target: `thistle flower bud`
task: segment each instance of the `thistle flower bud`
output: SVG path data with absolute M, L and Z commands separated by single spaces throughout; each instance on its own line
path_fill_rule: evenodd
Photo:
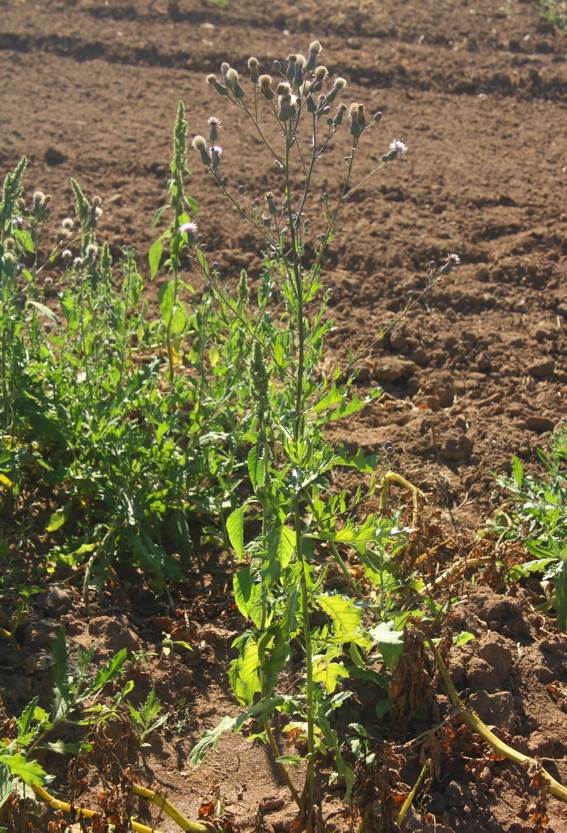
M 351 129 L 351 133 L 356 139 L 360 136 L 366 124 L 364 110 L 364 105 L 356 103 L 351 103 L 349 110 L 349 114 Z
M 344 115 L 347 109 L 346 104 L 342 103 L 338 106 L 336 114 L 333 120 L 333 124 L 336 126 L 340 126 L 343 122 Z
M 221 72 L 225 81 L 226 81 L 226 77 L 229 69 L 230 69 L 230 65 L 226 62 L 222 62 L 221 65 Z
M 383 115 L 382 111 L 378 111 L 374 113 L 373 118 L 373 122 L 378 124 L 381 120 Z
M 100 219 L 100 218 L 103 214 L 103 209 L 99 206 L 98 205 L 95 209 L 95 219 Z
M 222 96 L 228 96 L 228 89 L 224 85 L 219 82 L 214 74 L 209 74 L 206 78 L 207 82 Z
M 248 66 L 250 73 L 251 79 L 254 83 L 257 82 L 259 74 L 259 62 L 257 58 L 253 56 L 248 59 Z
M 282 69 L 282 65 L 281 64 L 278 60 L 274 60 L 272 65 L 272 69 L 274 73 L 280 73 Z
M 339 93 L 343 91 L 346 87 L 347 83 L 344 78 L 340 77 L 336 79 L 332 88 L 327 95 L 327 101 L 329 104 L 333 102 Z
M 387 162 L 392 161 L 400 155 L 405 155 L 408 149 L 406 144 L 402 140 L 396 139 L 390 143 L 388 151 L 383 157 L 383 161 Z
M 16 244 L 14 238 L 7 238 L 4 244 L 6 251 L 14 251 L 16 246 Z
M 74 222 L 72 218 L 68 217 L 67 217 L 62 220 L 62 228 L 65 230 L 72 230 L 74 225 Z
M 72 254 L 71 250 L 67 249 L 65 249 L 64 251 L 63 249 L 61 256 L 63 260 L 67 262 L 71 260 L 73 255 Z
M 268 100 L 272 100 L 274 98 L 274 94 L 271 88 L 272 79 L 269 75 L 265 74 L 259 76 L 259 84 L 262 95 Z
M 225 79 L 227 87 L 232 90 L 236 98 L 243 98 L 245 94 L 239 82 L 239 77 L 238 72 L 233 68 L 231 67 L 227 70 Z
M 222 147 L 213 144 L 209 149 L 209 151 L 211 158 L 212 167 L 217 168 L 220 163 L 220 158 L 222 154 Z
M 196 135 L 192 141 L 192 147 L 200 152 L 201 157 L 203 164 L 209 166 L 211 163 L 211 159 L 208 152 L 207 147 L 207 143 L 205 139 L 202 135 Z
M 218 118 L 212 116 L 207 120 L 210 127 L 209 137 L 211 144 L 215 145 L 215 143 L 218 138 L 218 130 L 222 123 Z
M 43 206 L 41 206 L 45 209 L 50 204 L 52 200 L 52 196 L 50 194 L 46 194 L 43 201 Z
M 233 68 L 229 67 L 226 73 L 225 78 L 226 83 L 228 87 L 232 88 L 239 83 L 239 76 L 237 71 Z
M 267 192 L 265 196 L 266 201 L 269 213 L 274 216 L 278 213 L 276 204 L 275 203 L 274 196 L 272 192 Z
M 85 253 L 86 258 L 93 261 L 96 257 L 98 252 L 98 247 L 93 243 L 89 243 L 86 248 Z
M 17 262 L 17 258 L 14 252 L 9 251 L 5 251 L 3 255 L 3 260 L 6 265 L 10 266 L 14 266 Z
M 280 96 L 291 96 L 291 87 L 289 83 L 285 82 L 280 82 L 276 89 L 276 93 Z
M 309 51 L 307 63 L 305 68 L 308 73 L 314 70 L 316 65 L 317 59 L 322 50 L 321 43 L 317 40 L 312 42 L 309 46 Z
M 290 82 L 294 80 L 296 69 L 296 58 L 295 54 L 290 54 L 288 57 L 288 64 L 286 70 L 286 74 L 285 72 L 287 78 Z
M 33 193 L 32 201 L 34 209 L 40 206 L 43 206 L 45 200 L 45 196 L 44 192 L 38 190 Z
M 321 65 L 315 71 L 314 76 L 316 80 L 321 82 L 324 81 L 328 74 L 327 66 Z
M 278 119 L 281 121 L 288 121 L 292 118 L 294 113 L 294 109 L 292 106 L 292 99 L 290 94 L 286 95 L 280 95 L 278 105 Z
M 75 257 L 73 261 L 73 266 L 78 269 L 82 267 L 83 263 L 83 259 L 80 257 Z
M 100 197 L 101 196 L 94 196 L 92 202 L 93 207 L 95 207 L 95 208 L 101 205 L 102 201 Z
M 296 55 L 295 70 L 293 80 L 294 85 L 298 87 L 301 86 L 304 80 L 304 76 L 306 64 L 306 60 L 304 56 L 300 54 Z
M 22 212 L 25 208 L 25 200 L 21 197 L 16 200 L 15 205 L 18 210 L 22 210 Z

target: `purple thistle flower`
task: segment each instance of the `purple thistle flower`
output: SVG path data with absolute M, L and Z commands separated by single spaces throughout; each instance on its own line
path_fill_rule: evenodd
M 197 233 L 198 227 L 196 222 L 191 221 L 181 224 L 179 227 L 179 231 L 183 233 L 187 233 L 191 235 L 195 235 Z
M 403 155 L 407 153 L 408 149 L 407 145 L 403 141 L 398 139 L 393 139 L 389 146 L 389 152 L 396 152 L 396 154 Z
M 219 165 L 220 161 L 220 157 L 223 151 L 221 146 L 214 144 L 210 146 L 209 151 L 212 161 L 212 165 L 214 169 Z

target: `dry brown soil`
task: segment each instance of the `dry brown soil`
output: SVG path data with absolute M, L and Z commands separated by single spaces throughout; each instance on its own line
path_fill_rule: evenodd
M 203 78 L 225 59 L 242 71 L 251 53 L 265 66 L 320 37 L 330 71 L 347 77 L 349 97 L 385 114 L 364 150 L 359 177 L 375 167 L 392 137 L 400 137 L 410 146 L 408 156 L 369 182 L 349 204 L 325 271 L 336 328 L 329 341 L 337 357 L 370 341 L 423 288 L 430 262 L 457 251 L 463 265 L 423 298 L 397 328 L 373 348 L 360 373 L 360 385 L 383 384 L 389 395 L 353 421 L 339 436 L 368 450 L 393 443 L 392 466 L 425 490 L 438 522 L 466 546 L 491 511 L 492 473 L 505 471 L 514 452 L 533 463 L 534 452 L 565 413 L 567 288 L 567 154 L 567 40 L 540 19 L 535 0 L 414 0 L 229 3 L 224 9 L 195 0 L 180 0 L 177 9 L 163 0 L 38 2 L 0 1 L 0 174 L 25 153 L 29 158 L 28 186 L 52 193 L 56 221 L 71 211 L 70 175 L 103 198 L 102 234 L 117 250 L 128 243 L 144 253 L 152 240 L 151 216 L 164 197 L 172 125 L 178 98 L 185 100 L 192 132 L 204 132 L 209 115 L 223 116 L 223 166 L 231 182 L 244 184 L 250 197 L 279 187 L 277 176 L 239 115 L 226 112 Z M 229 738 L 196 774 L 189 770 L 186 753 L 201 731 L 234 707 L 225 678 L 231 638 L 240 627 L 216 578 L 213 590 L 196 587 L 185 603 L 197 628 L 195 653 L 141 673 L 140 687 L 156 681 L 158 693 L 174 716 L 162 743 L 154 740 L 141 778 L 165 786 L 186 811 L 194 813 L 216 782 L 242 830 L 289 830 L 294 815 L 263 748 Z M 479 713 L 567 779 L 566 641 L 520 597 L 510 598 L 497 582 L 492 589 L 468 589 L 459 611 L 465 625 L 479 638 L 454 656 L 458 687 L 470 690 Z M 161 609 L 143 596 L 116 611 L 102 605 L 88 621 L 78 597 L 67 589 L 35 606 L 20 654 L 2 659 L 2 679 L 9 711 L 48 681 L 50 671 L 35 667 L 61 620 L 78 643 L 96 642 L 103 654 L 124 644 L 137 649 L 155 644 L 160 629 L 147 618 Z M 412 819 L 413 830 L 527 833 L 537 828 L 529 816 L 528 775 L 509 764 L 490 760 L 472 775 L 464 756 L 448 756 L 424 803 L 429 820 Z M 200 205 L 199 224 L 212 256 L 228 279 L 244 266 L 257 273 L 259 243 L 224 204 L 195 161 L 190 188 Z M 326 801 L 326 830 L 349 830 L 337 802 Z M 550 800 L 549 831 L 567 832 L 566 808 Z M 318 184 L 332 190 L 342 151 L 337 145 Z M 404 776 L 411 784 L 418 760 L 408 755 Z

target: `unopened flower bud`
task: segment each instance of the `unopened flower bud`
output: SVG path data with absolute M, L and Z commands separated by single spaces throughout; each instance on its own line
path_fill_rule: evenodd
M 349 110 L 349 114 L 351 129 L 351 134 L 356 138 L 360 137 L 365 125 L 364 106 L 357 103 L 351 103 Z
M 324 81 L 328 74 L 328 68 L 322 65 L 315 70 L 314 76 L 317 81 Z
M 21 197 L 16 200 L 16 201 L 15 205 L 18 209 L 23 211 L 25 208 L 25 200 Z
M 248 60 L 248 66 L 250 73 L 251 79 L 254 83 L 258 80 L 259 72 L 259 62 L 257 58 L 252 55 Z
M 221 72 L 225 81 L 226 81 L 226 77 L 229 69 L 230 69 L 230 65 L 226 62 L 221 63 Z
M 381 120 L 383 115 L 382 111 L 378 111 L 374 113 L 373 118 L 373 122 L 378 124 Z
M 343 122 L 343 118 L 347 108 L 346 104 L 342 103 L 338 106 L 336 114 L 333 120 L 333 124 L 336 126 L 340 126 Z
M 294 80 L 296 68 L 296 55 L 292 54 L 288 56 L 288 65 L 285 73 L 287 78 L 290 82 Z
M 32 201 L 34 209 L 40 206 L 43 206 L 45 200 L 45 196 L 44 192 L 38 190 L 33 193 Z
M 315 69 L 317 59 L 322 50 L 322 47 L 320 42 L 316 40 L 311 43 L 309 47 L 309 53 L 307 62 L 306 67 L 306 71 L 310 72 Z
M 280 73 L 282 69 L 282 66 L 279 60 L 274 60 L 272 65 L 272 69 L 274 73 Z
M 5 264 L 11 267 L 15 265 L 17 261 L 17 258 L 14 252 L 9 251 L 5 251 L 3 255 L 3 260 Z
M 207 82 L 222 96 L 227 96 L 229 91 L 224 85 L 219 82 L 214 74 L 209 74 L 206 78 Z
M 94 196 L 92 201 L 92 205 L 95 207 L 97 207 L 101 205 L 102 201 L 100 197 L 101 196 Z
M 226 76 L 226 84 L 228 88 L 232 90 L 236 98 L 242 98 L 246 95 L 239 82 L 239 77 L 238 73 L 234 68 L 230 67 L 227 71 Z
M 289 83 L 285 82 L 280 82 L 276 89 L 276 93 L 280 96 L 291 96 L 291 88 Z
M 67 217 L 62 220 L 62 228 L 66 230 L 72 230 L 74 225 L 74 222 L 72 218 L 68 217 Z
M 80 257 L 75 257 L 73 261 L 73 266 L 78 269 L 82 267 L 83 263 L 83 259 Z
M 7 238 L 4 244 L 6 251 L 11 251 L 15 250 L 16 244 L 14 238 Z
M 98 205 L 95 209 L 95 219 L 100 219 L 100 218 L 103 214 L 103 209 L 99 206 Z
M 207 143 L 205 139 L 202 135 L 196 135 L 192 141 L 192 147 L 200 152 L 201 158 L 203 163 L 208 166 L 212 163 L 207 149 Z
M 91 243 L 87 245 L 85 252 L 86 259 L 93 260 L 96 258 L 98 252 L 98 248 L 95 244 Z
M 272 100 L 274 98 L 274 94 L 271 88 L 272 79 L 269 75 L 265 74 L 259 76 L 259 84 L 262 95 L 268 100 Z
M 71 260 L 73 256 L 71 250 L 65 248 L 62 252 L 61 256 L 64 261 L 69 261 Z
M 274 217 L 277 213 L 277 207 L 275 203 L 274 196 L 272 192 L 268 192 L 265 197 L 269 213 Z

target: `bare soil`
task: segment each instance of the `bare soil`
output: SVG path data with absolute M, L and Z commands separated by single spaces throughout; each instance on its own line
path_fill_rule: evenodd
M 566 113 L 567 87 L 566 40 L 539 17 L 535 0 L 459 2 L 455 0 L 385 0 L 381 2 L 231 2 L 223 9 L 196 0 L 115 2 L 0 1 L 0 175 L 26 154 L 29 158 L 28 186 L 51 192 L 57 222 L 71 211 L 70 175 L 103 200 L 102 234 L 117 251 L 128 244 L 145 253 L 153 239 L 152 213 L 163 202 L 176 102 L 184 98 L 192 132 L 204 132 L 208 115 L 223 116 L 223 164 L 230 181 L 244 185 L 250 198 L 280 184 L 239 114 L 226 113 L 203 77 L 227 60 L 243 72 L 248 55 L 255 54 L 264 66 L 320 38 L 330 70 L 348 78 L 350 96 L 385 114 L 358 168 L 361 178 L 377 165 L 391 138 L 401 137 L 410 148 L 408 156 L 369 182 L 350 203 L 324 273 L 336 326 L 329 342 L 336 360 L 372 341 L 424 286 L 430 263 L 457 251 L 463 265 L 434 288 L 385 339 L 375 342 L 358 375 L 361 387 L 382 384 L 388 395 L 337 432 L 337 438 L 375 452 L 391 442 L 390 465 L 428 493 L 432 550 L 438 543 L 446 561 L 475 550 L 474 534 L 494 509 L 493 472 L 504 472 L 515 452 L 529 465 L 565 412 L 567 288 Z M 291 831 L 295 813 L 263 747 L 232 737 L 194 773 L 187 763 L 188 751 L 201 732 L 235 709 L 226 678 L 231 640 L 240 628 L 214 564 L 197 570 L 186 596 L 178 600 L 192 621 L 194 652 L 142 666 L 140 692 L 152 684 L 172 715 L 166 731 L 143 757 L 128 746 L 126 752 L 142 781 L 164 787 L 185 811 L 194 815 L 218 783 L 227 809 L 243 830 Z M 456 617 L 479 638 L 450 655 L 457 686 L 468 691 L 477 711 L 521 749 L 537 756 L 561 779 L 567 778 L 567 639 L 557 634 L 551 621 L 534 612 L 531 595 L 511 592 L 490 575 L 481 586 L 460 585 Z M 35 693 L 49 696 L 49 645 L 61 621 L 76 644 L 96 643 L 101 657 L 122 646 L 147 650 L 159 642 L 164 611 L 157 601 L 133 592 L 126 603 L 102 599 L 89 617 L 72 587 L 37 602 L 22 629 L 20 650 L 2 655 L 0 681 L 10 714 Z M 440 755 L 441 768 L 407 829 L 451 833 L 526 833 L 537 829 L 529 774 L 511 763 L 493 760 L 471 738 L 457 737 Z M 195 162 L 190 188 L 200 206 L 199 223 L 211 255 L 228 279 L 246 267 L 254 278 L 259 269 L 259 242 L 224 203 Z M 399 756 L 400 777 L 411 786 L 419 769 L 417 748 L 403 746 L 417 732 L 389 726 L 389 754 Z M 325 831 L 356 829 L 337 793 L 324 801 Z M 566 806 L 550 798 L 546 831 L 567 832 Z M 329 156 L 329 176 L 317 184 L 333 190 L 332 164 L 342 153 L 338 145 Z M 434 679 L 434 698 L 442 715 L 447 702 Z M 63 795 L 69 787 L 63 769 L 55 786 Z

